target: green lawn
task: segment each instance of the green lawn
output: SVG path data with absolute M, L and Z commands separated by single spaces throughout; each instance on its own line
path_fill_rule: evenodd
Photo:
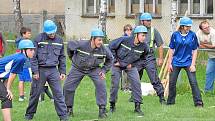
M 144 117 L 139 117 L 133 113 L 134 108 L 134 104 L 127 101 L 130 95 L 130 94 L 119 91 L 118 102 L 116 106 L 117 109 L 115 113 L 113 114 L 108 113 L 108 118 L 104 120 L 111 121 L 171 121 L 215 121 L 215 96 L 205 96 L 203 93 L 202 95 L 204 103 L 204 108 L 194 108 L 193 103 L 191 92 L 186 75 L 183 70 L 182 76 L 182 80 L 177 85 L 177 93 L 176 104 L 172 106 L 168 106 L 162 105 L 158 102 L 158 97 L 154 96 L 147 96 L 143 97 L 143 102 L 142 109 L 145 113 Z M 87 77 L 82 80 L 82 81 L 77 89 L 75 97 L 74 113 L 75 117 L 69 118 L 73 121 L 90 120 L 98 118 L 98 108 L 95 101 L 95 89 L 93 84 L 91 80 Z M 34 121 L 57 121 L 59 120 L 54 108 L 53 103 L 46 97 L 44 102 L 40 102 L 38 108 L 37 113 L 34 117 Z M 18 102 L 18 80 L 16 80 L 13 85 L 13 92 L 15 96 L 13 102 L 13 106 L 12 113 L 13 121 L 23 121 L 26 108 L 28 104 L 27 100 L 23 102 Z M 204 89 L 205 71 L 205 65 L 198 63 L 197 66 L 197 77 L 201 91 Z M 110 72 L 107 75 L 107 85 L 108 97 L 109 99 L 110 81 Z M 26 93 L 28 99 L 29 97 L 29 88 L 30 86 L 27 82 L 26 87 Z M 145 73 L 142 81 L 149 80 Z M 67 69 L 69 73 L 70 63 L 68 60 L 68 64 Z M 0 120 L 2 120 L 2 116 L 0 112 Z M 107 107 L 109 111 L 109 102 Z

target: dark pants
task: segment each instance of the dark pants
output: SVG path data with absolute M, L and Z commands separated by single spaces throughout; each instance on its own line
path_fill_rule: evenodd
M 134 99 L 134 102 L 141 103 L 142 103 L 142 94 L 140 81 L 138 72 L 136 67 L 132 67 L 131 69 L 125 69 L 124 72 L 126 72 L 128 77 L 128 80 L 130 80 L 131 86 L 132 95 Z M 112 84 L 111 82 L 110 98 L 110 102 L 114 102 L 114 104 L 117 100 L 119 85 L 120 80 L 122 71 L 123 70 L 119 67 L 112 66 L 112 71 L 111 80 Z
M 94 69 L 84 72 L 80 70 L 73 66 L 72 67 L 67 77 L 67 78 L 64 83 L 64 93 L 66 106 L 72 108 L 74 104 L 74 99 L 75 91 L 78 86 L 85 75 L 89 76 L 93 81 L 95 86 L 95 88 L 96 102 L 98 106 L 106 106 L 107 102 L 106 82 L 106 81 L 101 79 L 99 75 L 99 72 L 101 72 L 101 69 L 99 68 Z
M 1 105 L 1 109 L 10 108 L 12 108 L 12 101 L 7 98 L 7 94 L 8 94 L 7 90 L 2 80 L 0 80 L 0 95 Z
M 194 105 L 198 104 L 202 102 L 202 100 L 199 88 L 197 82 L 196 78 L 196 74 L 195 72 L 191 72 L 189 71 L 189 67 L 174 67 L 173 65 L 173 72 L 170 73 L 169 88 L 169 94 L 167 102 L 167 104 L 175 104 L 176 92 L 176 84 L 178 76 L 179 73 L 182 68 L 185 69 L 186 72 L 188 77 L 189 81 L 192 91 L 193 98 L 194 104 Z
M 67 116 L 67 109 L 64 100 L 64 98 L 60 81 L 60 76 L 59 72 L 56 67 L 50 67 L 46 68 L 44 67 L 40 67 L 39 70 L 39 76 L 40 76 L 39 80 L 37 80 L 33 79 L 33 82 L 32 82 L 30 95 L 29 104 L 27 108 L 25 116 L 29 119 L 33 118 L 33 116 L 36 112 L 38 104 L 39 98 L 39 97 L 41 93 L 44 89 L 43 89 L 46 82 L 47 81 L 52 91 L 53 96 L 54 100 L 55 109 L 60 119 L 65 119 Z
M 44 101 L 45 99 L 45 94 L 51 99 L 53 99 L 53 97 L 50 91 L 49 90 L 49 86 L 46 86 L 45 84 L 43 92 L 41 94 L 41 101 Z
M 156 60 L 154 56 L 152 55 L 150 56 L 148 56 L 146 60 L 140 60 L 142 61 L 140 65 L 139 63 L 138 67 L 137 65 L 140 77 L 140 81 L 141 80 L 143 73 L 144 69 L 145 69 L 152 85 L 153 85 L 153 87 L 155 90 L 158 96 L 160 96 L 164 94 L 164 88 L 158 76 L 156 64 Z

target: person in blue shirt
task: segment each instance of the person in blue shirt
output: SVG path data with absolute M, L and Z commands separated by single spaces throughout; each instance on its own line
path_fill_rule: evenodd
M 169 51 L 168 66 L 168 71 L 170 72 L 169 83 L 169 93 L 167 101 L 167 105 L 171 105 L 175 104 L 176 92 L 176 83 L 178 76 L 178 75 L 182 68 L 186 71 L 189 81 L 192 90 L 194 105 L 197 107 L 203 107 L 203 103 L 200 92 L 197 82 L 196 77 L 196 65 L 197 49 L 199 45 L 198 42 L 196 34 L 192 31 L 190 30 L 192 25 L 192 20 L 188 17 L 182 17 L 179 22 L 180 26 L 178 30 L 172 34 L 169 46 L 170 47 Z
M 32 81 L 31 76 L 30 60 L 28 59 L 25 64 L 23 68 L 23 70 L 19 75 L 18 73 L 19 81 L 19 87 L 18 85 L 19 89 L 18 87 L 19 91 L 19 101 L 21 102 L 25 100 L 24 91 L 24 83 L 26 82 L 30 82 Z M 22 27 L 20 30 L 20 37 L 18 37 L 15 41 L 17 48 L 16 52 L 20 52 L 20 50 L 18 48 L 19 42 L 24 39 L 30 39 L 31 37 L 31 29 L 26 27 Z
M 142 94 L 140 80 L 137 68 L 135 66 L 136 62 L 140 60 L 140 58 L 145 56 L 148 53 L 149 49 L 146 43 L 144 43 L 145 37 L 147 32 L 147 28 L 144 26 L 137 26 L 134 30 L 134 36 L 128 37 L 124 36 L 116 39 L 110 42 L 109 47 L 114 57 L 114 63 L 112 66 L 111 84 L 110 95 L 110 101 L 109 99 L 110 105 L 110 112 L 115 112 L 116 108 L 115 105 L 117 101 L 118 95 L 119 82 L 121 77 L 122 70 L 124 70 L 127 74 L 129 81 L 130 79 L 132 94 L 134 98 L 135 108 L 134 112 L 140 115 L 144 115 L 140 107 L 142 103 Z
M 10 107 L 11 109 L 12 107 L 12 103 L 13 95 L 11 91 L 11 87 L 12 83 L 15 79 L 17 74 L 21 73 L 23 69 L 23 67 L 25 63 L 28 58 L 32 58 L 34 54 L 34 48 L 35 48 L 31 40 L 22 40 L 19 44 L 18 48 L 22 51 L 21 52 L 8 56 L 5 57 L 0 59 L 0 97 L 2 110 L 3 116 L 3 120 L 6 121 L 11 121 Z

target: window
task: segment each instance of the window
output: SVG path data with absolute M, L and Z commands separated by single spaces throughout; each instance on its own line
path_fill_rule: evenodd
M 82 0 L 83 2 L 83 13 L 82 11 L 83 16 L 98 16 L 100 11 L 100 8 L 101 0 Z M 107 0 L 107 11 L 108 15 L 110 15 L 115 13 L 115 0 Z
M 109 13 L 115 13 L 115 0 L 107 0 L 108 4 L 107 11 Z
M 152 14 L 154 16 L 161 16 L 161 6 L 162 6 L 161 2 L 162 4 L 161 0 L 127 0 L 127 14 L 130 15 L 135 15 L 137 13 L 148 12 Z
M 178 9 L 177 13 L 182 16 L 185 15 L 185 14 L 187 10 L 187 15 L 192 16 L 212 16 L 213 12 L 213 0 L 177 0 Z

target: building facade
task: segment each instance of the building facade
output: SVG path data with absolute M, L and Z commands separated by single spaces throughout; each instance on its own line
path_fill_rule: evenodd
M 134 26 L 138 23 L 135 17 L 138 13 L 146 12 L 150 12 L 153 16 L 152 25 L 158 29 L 167 44 L 171 35 L 171 5 L 172 7 L 171 0 L 107 0 L 107 23 L 106 27 L 107 31 L 107 35 L 109 39 L 113 39 L 119 37 L 123 34 L 123 26 L 126 24 L 130 24 Z M 100 5 L 100 0 L 65 0 L 65 14 L 66 34 L 68 38 L 78 39 L 89 38 L 90 30 L 98 25 L 98 17 Z M 176 15 L 177 19 L 185 15 L 185 14 L 193 19 L 193 25 L 192 30 L 197 31 L 200 21 L 207 19 L 209 20 L 212 26 L 215 25 L 214 16 L 215 14 L 213 8 L 215 6 L 215 2 L 212 0 L 173 0 L 176 4 Z
M 36 34 L 42 31 L 43 15 L 43 11 L 47 11 L 48 18 L 51 19 L 55 20 L 55 17 L 61 16 L 60 17 L 64 18 L 65 2 L 64 0 L 24 0 L 20 0 L 21 2 L 20 4 L 22 13 L 23 21 L 23 25 L 28 27 L 31 28 L 33 33 Z M 4 32 L 8 32 L 15 33 L 14 31 L 15 29 L 15 25 L 14 12 L 13 14 L 14 9 L 14 5 L 13 0 L 0 0 L 0 30 Z

